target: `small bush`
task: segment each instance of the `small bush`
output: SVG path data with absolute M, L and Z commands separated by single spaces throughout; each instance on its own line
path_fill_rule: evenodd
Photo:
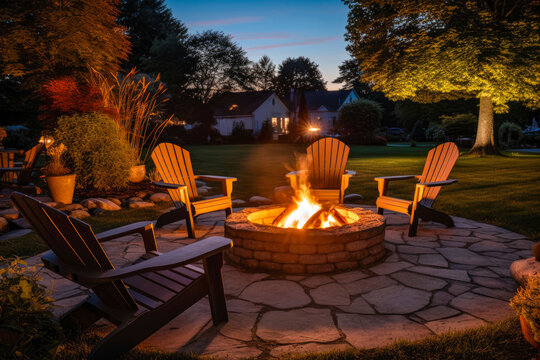
M 39 279 L 35 272 L 35 268 L 29 268 L 24 261 L 17 259 L 5 259 L 0 257 L 0 359 L 51 359 L 55 357 L 59 345 L 63 337 L 61 329 L 51 312 L 52 300 L 46 295 L 45 288 L 38 283 Z
M 258 137 L 259 142 L 266 143 L 271 142 L 273 139 L 273 129 L 270 120 L 265 120 L 267 121 L 264 121 L 261 127 L 261 130 Z
M 65 116 L 58 118 L 58 127 L 55 133 L 55 139 L 65 145 L 72 163 L 72 167 L 77 176 L 77 183 L 86 189 L 109 190 L 125 187 L 130 173 L 130 169 L 135 163 L 135 157 L 128 143 L 120 134 L 114 120 L 103 114 L 95 112 L 93 113 Z
M 428 127 L 425 132 L 425 136 L 428 141 L 440 142 L 444 142 L 446 139 L 446 135 L 444 130 L 443 127 L 437 124 L 433 124 Z
M 517 294 L 511 299 L 510 304 L 517 314 L 524 317 L 527 321 L 533 333 L 534 339 L 538 342 L 540 342 L 540 276 L 531 276 L 528 281 L 525 287 L 518 290 Z
M 459 114 L 451 116 L 446 116 L 444 115 L 440 117 L 442 123 L 442 127 L 447 137 L 453 140 L 457 139 L 459 137 L 473 138 L 475 135 L 477 127 L 477 117 L 473 114 L 468 113 L 466 114 Z
M 511 122 L 505 121 L 499 128 L 498 134 L 499 144 L 502 148 L 509 148 L 518 145 L 522 142 L 524 137 L 520 126 L 516 124 Z
M 235 122 L 231 133 L 230 140 L 233 143 L 252 143 L 253 141 L 253 132 L 254 131 L 245 129 L 244 123 L 242 122 Z
M 348 141 L 355 143 L 361 143 L 373 138 L 375 129 L 380 126 L 382 115 L 382 109 L 378 103 L 367 99 L 361 99 L 352 103 L 344 105 L 339 112 L 338 121 L 339 133 Z

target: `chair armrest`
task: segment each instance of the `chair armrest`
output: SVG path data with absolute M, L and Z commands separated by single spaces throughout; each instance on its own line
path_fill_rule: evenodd
M 447 179 L 449 180 L 435 182 L 425 183 L 420 183 L 416 185 L 418 186 L 431 187 L 435 187 L 449 185 L 459 182 L 455 179 Z
M 195 179 L 199 179 L 205 181 L 215 181 L 219 182 L 230 181 L 237 181 L 237 178 L 235 177 L 218 176 L 212 175 L 197 175 L 196 174 Z
M 414 178 L 419 176 L 417 175 L 397 175 L 399 176 L 395 176 L 377 177 L 373 179 L 376 181 L 388 181 L 401 180 Z
M 286 174 L 285 176 L 288 177 L 298 176 L 305 175 L 310 172 L 307 170 L 296 170 L 298 171 L 293 171 Z
M 24 154 L 25 151 L 20 149 L 0 149 L 0 153 L 12 153 L 20 155 Z
M 96 237 L 100 243 L 128 235 L 133 234 L 139 234 L 142 236 L 146 252 L 157 251 L 157 244 L 154 231 L 154 226 L 153 222 L 143 221 L 123 226 L 96 234 Z
M 164 270 L 192 263 L 205 258 L 212 256 L 232 247 L 232 240 L 222 237 L 216 236 L 201 240 L 186 246 L 135 264 L 119 269 L 113 269 L 97 273 L 78 273 L 74 274 L 78 279 L 92 283 L 98 283 L 111 281 L 121 279 L 145 272 Z
M 13 167 L 11 168 L 0 168 L 0 172 L 9 172 L 13 171 L 14 172 L 18 172 L 22 171 L 22 167 Z
M 167 189 L 177 189 L 181 187 L 185 187 L 185 185 L 168 183 L 162 182 L 153 182 L 152 184 L 155 186 Z
M 345 176 L 351 177 L 356 175 L 356 171 L 349 170 L 345 170 L 345 173 L 342 175 Z

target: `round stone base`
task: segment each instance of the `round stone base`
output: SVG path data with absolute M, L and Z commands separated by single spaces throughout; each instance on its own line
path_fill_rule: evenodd
M 273 220 L 286 208 L 282 206 L 267 206 L 255 208 L 248 208 L 230 215 L 225 222 L 225 236 L 233 239 L 233 248 L 226 252 L 226 257 L 231 261 L 243 267 L 260 270 L 293 274 L 324 273 L 347 270 L 359 267 L 368 267 L 384 257 L 386 253 L 384 242 L 385 220 L 383 216 L 375 214 L 371 211 L 360 208 L 339 207 L 338 211 L 352 222 L 347 225 L 323 229 L 309 229 L 305 230 L 288 228 L 279 228 L 271 225 Z

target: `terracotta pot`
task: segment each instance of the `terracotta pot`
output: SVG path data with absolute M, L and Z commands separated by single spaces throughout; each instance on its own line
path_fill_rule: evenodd
M 76 174 L 69 174 L 71 175 L 55 176 L 47 176 L 46 180 L 50 193 L 52 197 L 55 202 L 59 202 L 65 204 L 70 204 L 72 203 L 75 186 Z
M 138 165 L 130 167 L 130 175 L 128 179 L 129 182 L 134 183 L 138 183 L 142 182 L 145 178 L 146 173 L 146 169 L 144 164 L 140 165 Z
M 530 327 L 528 322 L 525 317 L 521 316 L 520 317 L 520 321 L 522 332 L 524 336 L 525 339 L 534 347 L 540 351 L 540 343 L 535 340 L 534 337 L 532 330 Z

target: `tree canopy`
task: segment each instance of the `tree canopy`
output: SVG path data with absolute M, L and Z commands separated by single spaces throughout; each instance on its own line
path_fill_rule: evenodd
M 493 137 L 493 110 L 500 112 L 506 111 L 508 102 L 517 101 L 536 107 L 540 102 L 540 42 L 539 3 L 533 0 L 513 1 L 494 0 L 490 1 L 474 1 L 452 0 L 442 2 L 437 0 L 391 1 L 371 0 L 343 0 L 349 9 L 346 39 L 349 43 L 347 50 L 360 61 L 363 81 L 373 83 L 374 89 L 382 91 L 393 100 L 409 99 L 421 102 L 434 102 L 444 99 L 471 97 L 480 98 L 480 117 L 475 148 L 481 153 L 495 152 Z
M 258 62 L 254 63 L 252 67 L 252 87 L 256 90 L 272 90 L 275 84 L 274 84 L 276 76 L 276 67 L 268 56 L 265 55 L 260 58 Z
M 287 94 L 291 88 L 298 91 L 321 90 L 325 90 L 326 83 L 323 78 L 317 64 L 306 57 L 301 57 L 295 58 L 287 58 L 279 65 L 278 74 L 276 80 L 276 91 L 282 96 Z

